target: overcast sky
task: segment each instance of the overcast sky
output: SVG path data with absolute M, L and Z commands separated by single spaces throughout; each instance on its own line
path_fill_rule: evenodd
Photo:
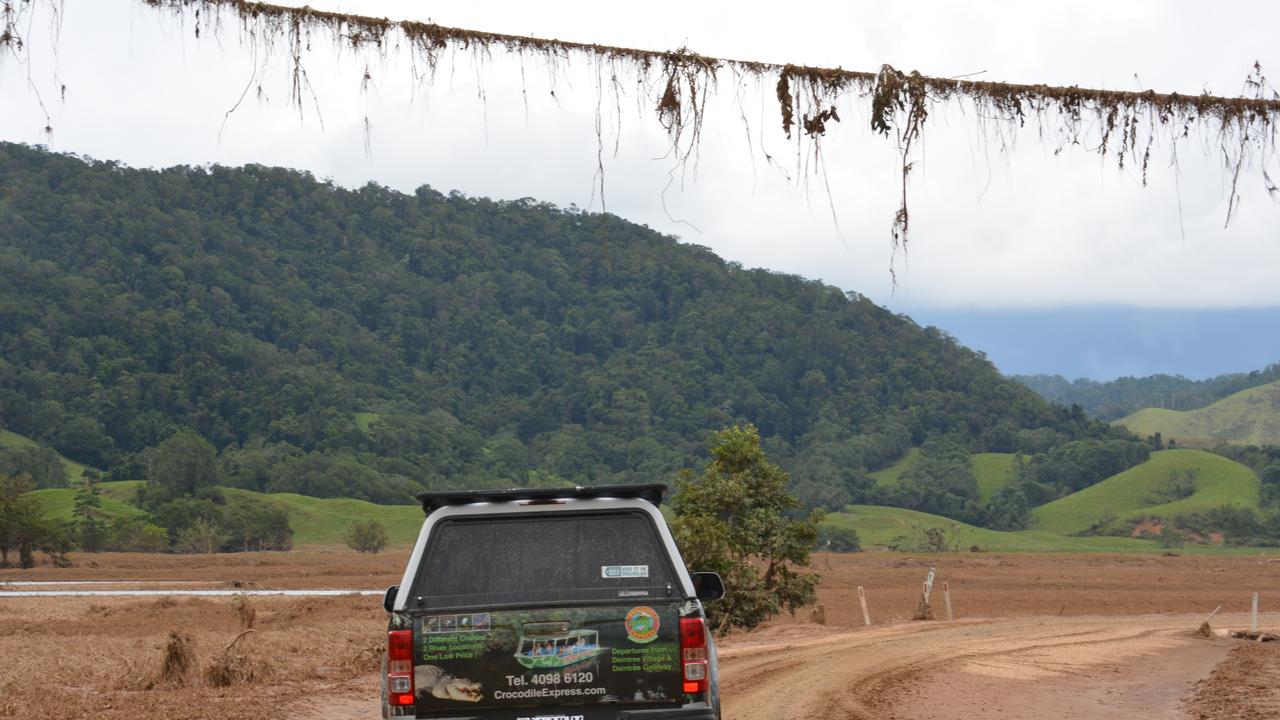
M 1031 128 L 1007 152 L 956 106 L 932 116 L 911 188 L 913 239 L 907 256 L 892 257 L 888 231 L 898 192 L 895 149 L 867 129 L 866 101 L 851 100 L 824 145 L 832 203 L 821 181 L 796 168 L 796 148 L 781 137 L 772 79 L 737 86 L 726 72 L 708 116 L 696 171 L 672 177 L 666 137 L 651 113 L 657 93 L 627 83 L 619 106 L 607 94 L 600 110 L 605 130 L 604 178 L 608 210 L 743 263 L 821 279 L 911 314 L 1131 306 L 1150 310 L 1280 308 L 1280 206 L 1268 199 L 1255 172 L 1243 180 L 1241 212 L 1227 229 L 1225 179 L 1212 138 L 1181 149 L 1179 175 L 1170 170 L 1168 148 L 1156 150 L 1150 186 L 1077 148 L 1055 156 Z M 338 50 L 322 32 L 313 38 L 307 68 L 316 94 L 301 114 L 289 104 L 286 56 L 255 55 L 230 16 L 214 37 L 133 0 L 67 0 L 55 56 L 47 17 L 30 26 L 28 63 L 0 63 L 0 139 L 34 143 L 138 166 L 250 162 L 301 168 L 348 186 L 374 181 L 408 192 L 420 185 L 499 198 L 531 198 L 597 210 L 594 74 L 583 60 L 554 76 L 537 59 L 513 60 L 497 50 L 480 64 L 468 53 L 445 56 L 431 83 L 415 81 L 409 52 L 376 58 Z M 1127 89 L 1238 94 L 1254 60 L 1280 70 L 1280 6 L 1271 3 L 1152 0 L 1079 0 L 1069 3 L 903 1 L 806 3 L 802 10 L 739 2 L 554 3 L 403 0 L 310 0 L 317 7 L 494 31 L 656 49 L 686 47 L 715 56 L 872 70 L 884 63 L 943 77 L 982 72 L 981 79 Z M 263 62 L 261 98 L 253 86 L 235 113 L 223 119 Z M 53 136 L 46 139 L 35 87 L 52 114 Z M 366 64 L 372 77 L 366 92 L 359 89 Z M 899 271 L 896 291 L 888 275 L 891 261 Z

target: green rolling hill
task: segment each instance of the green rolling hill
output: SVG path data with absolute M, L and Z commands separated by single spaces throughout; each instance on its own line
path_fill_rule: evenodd
M 141 485 L 141 481 L 119 481 L 101 483 L 99 487 L 101 494 L 101 512 L 110 518 L 142 516 L 146 513 L 131 503 L 136 494 L 137 487 Z M 33 491 L 31 495 L 40 499 L 46 517 L 69 521 L 73 519 L 75 488 L 53 488 Z
M 1259 480 L 1247 466 L 1200 450 L 1178 449 L 1153 453 L 1149 461 L 1083 490 L 1034 509 L 1035 527 L 1026 531 L 1003 532 L 977 527 L 940 516 L 894 507 L 854 505 L 828 516 L 827 524 L 856 529 L 865 547 L 890 545 L 898 537 L 917 538 L 925 528 L 940 528 L 950 537 L 957 533 L 962 550 L 974 545 L 990 551 L 1027 552 L 1150 552 L 1160 549 L 1155 541 L 1123 537 L 1075 537 L 1071 535 L 1113 515 L 1117 519 L 1144 516 L 1172 517 L 1230 503 L 1258 508 Z M 973 456 L 974 471 L 984 501 L 1013 478 L 1013 454 L 985 453 Z M 909 457 L 881 471 L 880 482 L 893 482 L 910 464 Z M 1186 497 L 1174 497 L 1171 479 L 1190 478 L 1194 483 L 1194 491 Z M 1216 546 L 1191 546 L 1183 550 L 1191 552 L 1257 552 L 1251 549 Z
M 1166 440 L 1175 439 L 1181 444 L 1204 444 L 1219 440 L 1237 443 L 1256 444 L 1280 444 L 1280 380 L 1241 391 L 1196 410 L 1180 411 L 1146 408 L 1114 422 L 1140 435 L 1151 435 L 1159 431 Z
M 7 430 L 0 430 L 0 448 L 15 447 L 33 447 L 39 444 L 29 438 Z M 86 470 L 94 469 L 69 459 L 64 456 L 58 455 L 61 461 L 67 469 L 70 479 L 73 483 L 80 480 Z
M 294 545 L 341 544 L 346 526 L 356 520 L 374 519 L 385 526 L 391 544 L 409 544 L 415 540 L 422 525 L 424 516 L 420 505 L 379 505 L 356 499 L 323 499 L 289 493 L 265 494 L 236 489 L 225 489 L 226 494 L 256 498 L 259 503 L 280 508 L 288 514 L 290 526 L 294 529 Z
M 322 499 L 288 493 L 267 494 L 232 488 L 223 488 L 227 496 L 249 498 L 259 504 L 284 510 L 293 529 L 295 546 L 342 544 L 345 527 L 354 520 L 376 519 L 385 526 L 392 544 L 409 544 L 415 540 L 423 520 L 423 513 L 419 505 L 379 505 L 355 499 Z M 110 517 L 143 515 L 142 511 L 132 504 L 142 481 L 101 482 L 102 512 Z M 68 488 L 37 490 L 32 494 L 40 499 L 47 517 L 68 520 L 72 518 L 75 490 Z
M 1173 517 L 1179 514 L 1198 511 L 1225 504 L 1235 504 L 1258 508 L 1259 484 L 1257 476 L 1248 467 L 1217 455 L 1198 450 L 1178 449 L 1154 452 L 1149 461 L 1061 499 L 1035 508 L 1032 512 L 1037 530 L 1065 535 L 1087 529 L 1091 525 L 1110 516 L 1121 519 L 1139 516 Z M 1168 495 L 1170 479 L 1189 474 L 1195 479 L 1194 493 L 1181 499 Z
M 964 524 L 944 517 L 900 508 L 851 504 L 842 512 L 829 514 L 826 523 L 856 529 L 865 547 L 890 545 L 897 537 L 918 535 L 923 528 L 936 527 L 950 534 L 958 529 L 961 549 L 976 545 L 987 551 L 1028 552 L 1153 552 L 1161 549 L 1155 541 L 1120 537 L 1069 537 L 1112 512 L 1119 518 L 1142 515 L 1172 516 L 1229 503 L 1258 506 L 1258 480 L 1244 465 L 1203 451 L 1180 449 L 1154 453 L 1151 460 L 1082 491 L 1035 509 L 1036 527 L 1027 531 L 1001 532 Z M 284 510 L 288 514 L 296 546 L 341 544 L 344 529 L 352 520 L 373 518 L 385 525 L 393 544 L 409 544 L 415 539 L 422 522 L 422 510 L 416 505 L 378 505 L 354 499 L 322 499 L 288 493 L 266 494 L 226 487 L 223 492 Z M 1011 477 L 1012 455 L 991 453 L 975 456 L 974 465 L 985 498 Z M 141 481 L 102 482 L 103 512 L 111 516 L 137 515 L 142 512 L 131 504 Z M 70 519 L 74 501 L 73 489 L 36 490 L 49 516 Z M 1189 497 L 1168 501 L 1161 497 L 1162 485 L 1171 475 L 1194 472 L 1196 489 Z M 1256 549 L 1195 546 L 1183 549 L 1190 552 L 1256 552 Z
M 1102 553 L 1149 553 L 1163 550 L 1156 541 L 1124 537 L 1069 537 L 1038 529 L 1012 532 L 1002 532 L 975 527 L 940 516 L 899 508 L 863 505 L 850 505 L 843 512 L 830 514 L 824 522 L 831 525 L 854 529 L 858 533 L 864 548 L 888 545 L 900 536 L 918 536 L 923 528 L 936 527 L 947 533 L 948 537 L 958 528 L 960 548 L 963 553 L 976 544 L 984 551 L 1007 552 L 1079 552 Z M 1178 550 L 1190 554 L 1252 554 L 1278 552 L 1273 549 L 1208 545 L 1189 545 Z
M 961 551 L 976 545 L 987 551 L 1028 552 L 1144 552 L 1157 550 L 1156 541 L 1108 537 L 1066 537 L 1049 532 L 1037 530 L 1002 532 L 976 527 L 941 516 L 900 508 L 864 505 L 851 505 L 843 512 L 830 514 L 825 522 L 832 525 L 854 529 L 858 534 L 864 547 L 889 545 L 900 536 L 913 537 L 925 528 L 940 528 L 949 536 L 958 529 Z

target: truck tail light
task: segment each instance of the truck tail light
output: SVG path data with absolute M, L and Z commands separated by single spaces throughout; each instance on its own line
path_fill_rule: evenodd
M 387 657 L 387 677 L 388 701 L 391 706 L 402 706 L 413 705 L 415 692 L 414 686 L 412 653 L 413 647 L 413 630 L 397 630 L 388 632 Z
M 708 680 L 708 654 L 706 628 L 703 618 L 680 618 L 680 644 L 682 660 L 683 692 L 687 694 L 701 694 L 707 692 Z

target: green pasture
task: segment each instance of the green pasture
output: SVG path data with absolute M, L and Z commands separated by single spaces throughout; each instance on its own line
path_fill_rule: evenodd
M 1005 552 L 1122 553 L 1153 553 L 1166 551 L 1153 540 L 1118 537 L 1070 537 L 1040 530 L 1002 532 L 975 527 L 940 516 L 899 508 L 878 506 L 850 505 L 842 512 L 829 514 L 824 522 L 832 525 L 855 529 L 865 549 L 888 545 L 898 537 L 918 538 L 924 528 L 936 527 L 944 531 L 949 539 L 958 529 L 960 550 L 965 552 L 975 545 L 984 551 Z M 1278 550 L 1216 545 L 1190 545 L 1177 549 L 1180 554 L 1226 554 L 1230 555 L 1273 554 Z
M 979 453 L 971 456 L 972 468 L 978 487 L 980 502 L 985 503 L 991 499 L 997 491 L 1014 480 L 1014 453 Z
M 901 475 L 919 460 L 920 448 L 913 447 L 909 449 L 905 455 L 891 464 L 868 474 L 875 480 L 877 486 L 885 487 L 896 484 Z

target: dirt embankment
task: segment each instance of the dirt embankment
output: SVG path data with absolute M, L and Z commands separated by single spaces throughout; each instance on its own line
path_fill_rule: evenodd
M 1280 587 L 1280 558 L 1269 556 L 1145 556 L 958 553 L 935 555 L 907 555 L 887 553 L 861 553 L 854 555 L 816 555 L 814 565 L 824 575 L 819 595 L 829 625 L 861 625 L 862 619 L 857 599 L 857 586 L 865 587 L 873 621 L 910 620 L 929 567 L 936 567 L 938 584 L 949 581 L 957 617 L 988 617 L 1114 615 L 1209 612 L 1221 604 L 1225 613 L 1248 611 L 1252 592 Z M 1273 601 L 1280 609 L 1280 594 Z M 935 598 L 935 612 L 941 603 Z
M 1211 676 L 1197 684 L 1187 704 L 1187 716 L 1193 720 L 1273 720 L 1280 716 L 1280 643 L 1250 643 L 1236 647 L 1227 661 L 1218 666 Z

